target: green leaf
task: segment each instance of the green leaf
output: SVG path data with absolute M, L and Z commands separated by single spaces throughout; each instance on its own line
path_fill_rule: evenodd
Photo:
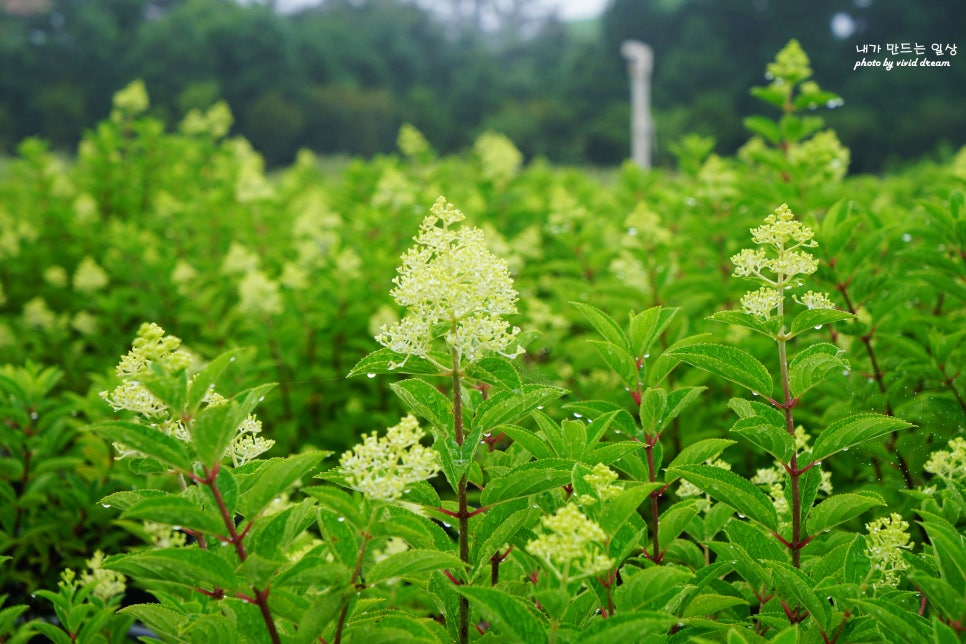
M 188 616 L 165 606 L 158 604 L 135 604 L 122 609 L 118 612 L 132 617 L 143 624 L 158 636 L 165 637 L 169 640 L 177 640 L 189 618 Z
M 179 526 L 211 535 L 227 535 L 226 525 L 220 516 L 213 512 L 206 512 L 191 500 L 182 496 L 167 495 L 162 497 L 145 498 L 123 513 L 122 517 L 130 519 L 137 519 L 175 526 Z
M 711 594 L 699 594 L 692 599 L 683 610 L 682 617 L 688 618 L 709 615 L 713 615 L 723 610 L 726 610 L 735 606 L 743 605 L 747 606 L 748 602 L 745 599 L 731 595 Z
M 660 423 L 665 411 L 667 404 L 667 392 L 663 389 L 658 389 L 648 388 L 642 394 L 639 412 L 642 426 L 646 435 L 650 436 L 658 432 Z
M 686 479 L 717 500 L 726 503 L 740 513 L 760 523 L 773 531 L 777 529 L 777 514 L 771 499 L 748 480 L 724 469 L 708 465 L 681 465 L 667 468 L 671 475 Z
M 595 420 L 611 413 L 615 414 L 612 423 L 617 430 L 628 436 L 634 436 L 637 432 L 637 426 L 633 417 L 628 411 L 621 406 L 607 401 L 580 401 L 563 405 L 563 409 L 569 412 L 576 412 L 590 419 Z
M 752 132 L 762 137 L 772 144 L 779 144 L 782 140 L 782 133 L 777 123 L 769 118 L 762 116 L 755 115 L 743 118 L 743 123 L 746 128 Z M 758 96 L 775 104 L 770 95 Z M 784 96 L 777 105 L 781 106 L 784 100 Z M 763 89 L 761 88 L 753 88 L 753 94 L 755 89 Z
M 640 379 L 640 372 L 633 356 L 624 349 L 609 342 L 593 340 L 590 342 L 607 365 L 617 373 L 625 387 L 629 389 L 636 389 Z
M 168 496 L 170 493 L 161 490 L 151 489 L 145 489 L 141 490 L 123 491 L 111 494 L 99 501 L 105 507 L 117 508 L 123 511 L 129 509 L 144 499 L 162 497 Z
M 665 479 L 665 483 L 669 485 L 678 478 L 669 471 L 673 468 L 684 465 L 693 465 L 702 464 L 717 457 L 725 449 L 737 442 L 729 439 L 706 439 L 691 444 L 681 450 L 668 466 L 668 475 Z
M 139 381 L 150 393 L 163 402 L 176 413 L 180 413 L 184 409 L 187 389 L 187 375 L 183 370 L 175 374 L 153 373 L 149 371 L 139 376 Z
M 925 520 L 921 522 L 929 537 L 933 553 L 938 567 L 944 580 L 953 586 L 960 595 L 966 595 L 966 543 L 961 532 L 951 523 L 941 516 L 922 510 L 916 510 Z
M 899 608 L 896 603 L 883 599 L 868 599 L 855 601 L 856 605 L 872 616 L 877 622 L 880 632 L 888 641 L 909 642 L 924 642 L 928 641 L 933 630 L 929 623 L 924 618 L 909 611 Z
M 559 398 L 565 394 L 566 390 L 557 387 L 534 385 L 523 385 L 523 396 L 501 391 L 491 396 L 481 404 L 471 426 L 487 431 L 491 431 L 500 425 L 515 422 L 530 412 Z
M 653 344 L 669 325 L 680 309 L 671 307 L 661 307 L 657 306 L 643 311 L 630 317 L 630 349 L 633 355 L 646 358 Z
M 500 357 L 488 357 L 471 364 L 467 369 L 466 373 L 467 377 L 493 385 L 497 385 L 517 394 L 521 394 L 523 390 L 523 385 L 518 371 L 508 359 Z
M 954 622 L 960 619 L 966 611 L 964 607 L 963 596 L 959 593 L 948 583 L 940 578 L 934 577 L 919 571 L 913 571 L 908 574 L 909 580 L 921 590 L 928 600 L 930 606 L 934 609 L 946 620 Z
M 193 445 L 202 464 L 209 470 L 223 459 L 227 448 L 234 437 L 239 426 L 275 385 L 267 384 L 243 392 L 229 400 L 216 405 L 210 405 L 201 409 L 191 424 L 190 431 Z
M 777 316 L 772 317 L 765 320 L 757 316 L 740 311 L 720 311 L 708 317 L 707 319 L 734 325 L 744 327 L 771 338 L 775 338 L 780 330 L 781 326 L 781 318 Z
M 885 501 L 879 496 L 873 493 L 864 493 L 862 494 L 840 494 L 829 497 L 810 510 L 806 524 L 808 534 L 815 535 L 861 515 L 870 508 L 886 505 Z
M 847 312 L 834 309 L 809 309 L 797 314 L 792 320 L 790 326 L 790 331 L 787 336 L 789 338 L 794 337 L 803 332 L 823 325 L 854 318 L 853 314 Z
M 186 406 L 189 415 L 194 417 L 197 413 L 203 399 L 210 393 L 214 391 L 214 386 L 217 380 L 228 366 L 245 352 L 241 348 L 221 354 L 209 363 L 192 380 L 188 392 Z
M 483 490 L 480 498 L 482 505 L 490 505 L 564 486 L 571 482 L 573 460 L 556 458 L 531 462 L 515 467 L 505 474 L 490 481 Z
M 675 358 L 731 381 L 764 396 L 770 396 L 772 391 L 772 379 L 766 367 L 756 358 L 742 349 L 718 344 L 696 344 L 668 350 L 664 355 Z
M 514 535 L 527 522 L 532 511 L 535 511 L 526 499 L 519 500 L 498 505 L 491 508 L 484 513 L 483 517 L 477 520 L 471 528 L 475 537 L 472 541 L 471 559 L 475 564 L 475 575 L 481 570 L 497 550 L 503 548 L 504 544 L 512 543 Z
M 495 587 L 491 588 L 466 586 L 456 586 L 456 591 L 468 599 L 486 620 L 496 625 L 501 633 L 512 641 L 530 644 L 542 644 L 548 641 L 546 624 L 526 602 Z
M 360 375 L 391 374 L 426 375 L 440 375 L 440 369 L 427 360 L 416 356 L 407 356 L 395 352 L 387 348 L 383 348 L 370 353 L 358 362 L 346 376 L 351 377 Z M 402 364 L 405 360 L 404 366 L 393 368 L 389 366 Z
M 437 427 L 444 428 L 452 428 L 454 424 L 452 408 L 452 402 L 434 386 L 421 379 L 409 379 L 399 382 L 392 383 L 390 387 L 404 403 L 418 415 Z
M 855 445 L 881 437 L 891 432 L 912 427 L 913 425 L 901 419 L 889 416 L 873 414 L 860 414 L 841 419 L 828 426 L 818 437 L 815 441 L 812 452 L 812 459 L 819 462 L 831 455 Z
M 662 548 L 667 549 L 671 542 L 683 533 L 693 518 L 700 513 L 693 500 L 688 500 L 676 504 L 661 512 L 659 527 L 659 542 Z M 652 553 L 655 557 L 661 553 Z
M 264 461 L 259 467 L 256 473 L 246 478 L 242 485 L 238 507 L 239 513 L 247 519 L 251 520 L 270 504 L 272 500 L 284 492 L 296 482 L 313 472 L 322 460 L 332 452 L 314 451 L 281 458 L 275 458 Z
M 368 571 L 365 577 L 367 584 L 371 585 L 393 578 L 414 576 L 440 569 L 462 570 L 465 566 L 458 556 L 454 554 L 433 550 L 411 549 L 404 552 L 393 554 L 374 564 Z
M 148 550 L 110 557 L 103 563 L 103 567 L 143 580 L 151 580 L 168 582 L 192 588 L 203 586 L 230 590 L 236 588 L 236 575 L 230 564 L 212 551 L 191 547 Z
M 821 343 L 810 346 L 794 356 L 789 364 L 789 382 L 792 395 L 796 398 L 801 397 L 808 390 L 834 377 L 844 377 L 850 368 L 849 363 L 840 357 L 844 352 L 835 345 L 828 343 Z
M 825 597 L 820 597 L 813 589 L 814 584 L 806 574 L 786 563 L 775 561 L 765 561 L 774 577 L 776 591 L 791 604 L 797 604 L 805 608 L 817 622 L 822 630 L 827 632 L 829 628 L 831 619 L 831 608 Z
M 120 443 L 131 449 L 137 450 L 160 462 L 181 472 L 191 472 L 191 462 L 185 443 L 154 428 L 132 422 L 118 420 L 95 424 L 90 428 L 95 432 L 112 441 Z
M 529 452 L 538 459 L 554 457 L 554 453 L 544 440 L 537 435 L 532 430 L 516 425 L 501 425 L 494 430 L 497 434 L 501 432 Z
M 619 613 L 604 619 L 599 619 L 591 621 L 588 626 L 581 631 L 579 639 L 580 644 L 612 644 L 624 642 L 638 642 L 661 641 L 665 633 L 679 621 L 676 616 L 657 611 L 636 611 L 628 614 Z
M 569 303 L 576 308 L 591 324 L 604 339 L 609 343 L 622 350 L 626 353 L 630 352 L 629 340 L 621 327 L 609 316 L 599 309 L 590 305 L 579 302 L 573 301 Z
M 632 516 L 637 513 L 639 506 L 644 503 L 651 493 L 663 487 L 663 483 L 656 482 L 652 483 L 642 483 L 638 485 L 628 485 L 619 493 L 609 499 L 604 506 L 598 522 L 607 534 L 614 534 L 623 525 L 627 523 Z
M 731 432 L 737 434 L 773 456 L 783 463 L 788 463 L 795 450 L 795 440 L 783 427 L 772 424 L 771 419 L 759 416 L 753 416 L 739 419 L 731 428 Z

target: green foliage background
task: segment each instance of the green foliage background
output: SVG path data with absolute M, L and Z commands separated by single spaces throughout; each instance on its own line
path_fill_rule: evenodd
M 684 0 L 664 1 L 612 0 L 599 20 L 576 24 L 557 22 L 523 2 L 500 4 L 519 8 L 529 19 L 508 18 L 485 30 L 473 19 L 447 17 L 444 10 L 457 2 L 436 0 L 433 13 L 405 0 L 330 0 L 294 15 L 273 14 L 267 1 L 241 4 L 232 0 L 36 0 L 11 4 L 39 8 L 32 13 L 0 8 L 0 147 L 9 154 L 25 136 L 40 136 L 61 149 L 73 149 L 81 132 L 108 115 L 112 93 L 139 77 L 152 88 L 152 112 L 171 128 L 190 110 L 224 98 L 236 115 L 235 132 L 248 138 L 272 166 L 288 165 L 303 146 L 325 155 L 391 153 L 399 124 L 413 122 L 442 153 L 456 153 L 487 128 L 507 133 L 528 157 L 545 156 L 554 162 L 617 165 L 627 155 L 628 89 L 620 44 L 629 37 L 652 45 L 656 63 L 652 93 L 661 164 L 672 165 L 671 144 L 691 131 L 716 137 L 719 153 L 732 154 L 745 139 L 739 120 L 754 106 L 746 89 L 761 80 L 762 64 L 792 36 L 803 42 L 822 81 L 839 90 L 849 108 L 830 116 L 830 122 L 854 153 L 854 167 L 865 172 L 927 154 L 947 157 L 966 140 L 966 126 L 960 116 L 966 67 L 853 70 L 857 44 L 878 43 L 885 58 L 887 43 L 919 43 L 957 46 L 965 16 L 962 3 L 940 0 L 917 4 L 887 0 L 853 4 L 829 0 L 809 3 Z M 833 36 L 829 24 L 836 13 L 851 15 L 856 32 L 841 40 Z

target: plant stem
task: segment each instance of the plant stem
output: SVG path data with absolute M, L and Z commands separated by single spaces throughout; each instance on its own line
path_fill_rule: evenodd
M 216 463 L 209 472 L 205 467 L 203 483 L 210 489 L 230 537 L 230 542 L 234 547 L 241 563 L 245 562 L 247 558 L 247 552 L 243 542 L 245 533 L 239 534 L 235 525 L 233 516 L 226 504 L 217 482 L 217 477 L 220 465 Z M 262 589 L 253 586 L 254 597 L 251 602 L 258 606 L 261 613 L 271 640 L 272 644 L 280 644 L 280 637 L 270 608 L 268 604 L 269 586 Z
M 378 507 L 373 509 L 368 522 L 361 534 L 362 538 L 357 552 L 357 556 L 353 571 L 350 578 L 350 588 L 354 586 L 361 574 L 365 555 L 368 543 L 372 539 L 371 529 L 378 515 Z M 347 599 L 340 612 L 333 641 L 334 644 L 340 644 L 350 605 L 350 601 Z
M 652 547 L 651 560 L 655 563 L 660 564 L 662 558 L 660 549 L 659 534 L 659 499 L 660 491 L 654 491 L 649 495 L 651 508 L 651 525 L 649 526 L 652 536 Z M 653 439 L 646 437 L 645 449 L 647 461 L 649 480 L 652 483 L 656 481 L 656 470 L 653 452 L 654 445 L 658 439 L 655 435 Z
M 802 513 L 801 500 L 800 480 L 801 472 L 798 468 L 796 449 L 791 458 L 788 469 L 791 487 L 791 498 L 792 532 L 790 545 L 793 567 L 800 568 L 801 530 L 801 517 Z M 793 413 L 794 401 L 791 394 L 787 357 L 786 341 L 783 336 L 785 328 L 782 328 L 779 336 L 776 340 L 778 345 L 779 358 L 783 391 L 783 407 L 786 431 L 794 438 L 795 434 L 795 427 Z
M 454 427 L 455 442 L 461 449 L 465 439 L 463 425 L 462 392 L 462 381 L 460 369 L 460 356 L 455 348 L 451 349 Z M 469 564 L 469 539 L 468 530 L 469 516 L 467 504 L 467 478 L 465 472 L 461 477 L 457 487 L 459 548 L 460 557 L 464 564 Z M 469 612 L 468 599 L 460 594 L 458 605 L 458 638 L 459 644 L 467 644 L 469 639 Z

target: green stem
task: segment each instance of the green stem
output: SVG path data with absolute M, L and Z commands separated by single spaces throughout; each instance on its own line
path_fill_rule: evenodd
M 454 427 L 455 443 L 461 448 L 465 440 L 463 423 L 462 382 L 460 368 L 460 355 L 455 348 L 451 349 Z M 461 477 L 457 487 L 458 515 L 459 549 L 460 557 L 464 564 L 469 564 L 469 539 L 468 530 L 469 516 L 467 504 L 467 478 L 465 472 Z M 458 644 L 467 644 L 469 640 L 469 612 L 468 599 L 460 594 L 458 605 Z
M 800 568 L 801 533 L 801 518 L 802 512 L 800 482 L 801 472 L 798 468 L 797 453 L 797 448 L 791 458 L 789 465 L 789 472 L 791 487 L 791 498 L 792 532 L 790 544 L 793 567 Z M 784 331 L 783 327 L 777 340 L 783 392 L 783 407 L 786 430 L 794 440 L 795 428 L 793 413 L 794 402 L 791 394 L 788 368 L 786 342 L 783 338 Z
M 378 515 L 378 505 L 372 512 L 365 528 L 361 534 L 361 539 L 353 571 L 350 578 L 350 588 L 355 586 L 361 574 L 365 555 L 367 550 L 367 546 L 372 537 L 371 529 Z M 346 601 L 340 612 L 333 641 L 334 644 L 340 644 L 348 614 L 350 606 L 350 597 Z
M 659 538 L 659 493 L 656 491 L 650 494 L 650 500 L 651 510 L 650 515 L 651 525 L 649 526 L 652 536 L 652 547 L 651 560 L 658 564 L 662 561 Z M 656 481 L 656 470 L 653 452 L 654 446 L 648 438 L 646 438 L 645 450 L 646 454 L 649 478 L 652 483 Z

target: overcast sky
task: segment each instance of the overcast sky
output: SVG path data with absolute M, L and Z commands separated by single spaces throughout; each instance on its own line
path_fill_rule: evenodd
M 542 0 L 546 5 L 559 7 L 561 19 L 572 20 L 593 17 L 599 15 L 607 4 L 607 0 Z M 283 11 L 296 10 L 303 7 L 318 4 L 319 0 L 279 0 L 279 5 Z

